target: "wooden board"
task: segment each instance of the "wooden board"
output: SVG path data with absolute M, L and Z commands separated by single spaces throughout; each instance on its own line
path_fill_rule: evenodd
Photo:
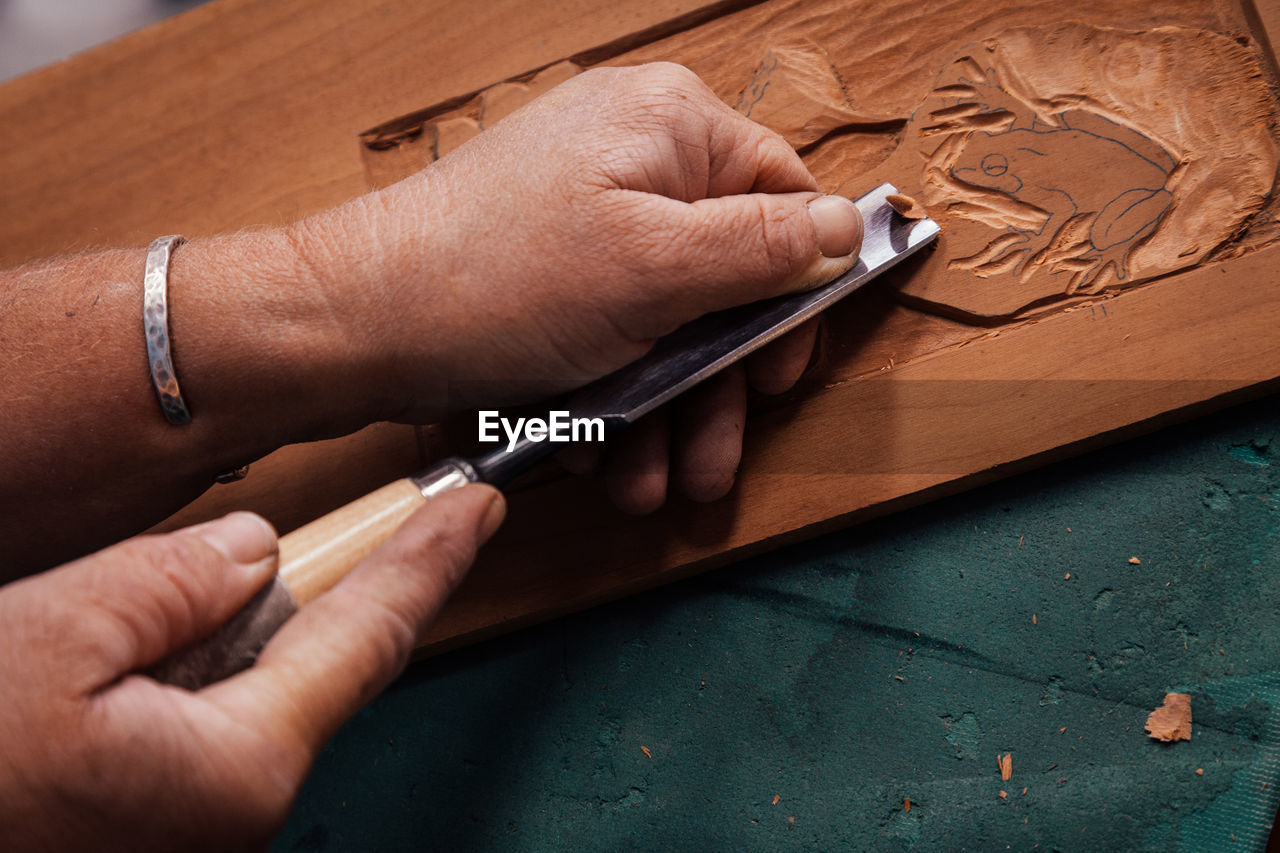
M 111 223 L 110 240 L 136 241 L 168 229 L 165 212 L 194 233 L 298 215 L 421 168 L 550 84 L 596 62 L 681 61 L 700 73 L 723 99 L 786 135 L 827 187 L 851 192 L 886 179 L 916 193 L 945 229 L 936 253 L 827 317 L 820 361 L 795 393 L 755 404 L 739 486 L 727 500 L 703 507 L 678 502 L 644 520 L 624 517 L 603 503 L 596 485 L 542 469 L 513 490 L 510 519 L 432 633 L 431 648 L 445 648 L 638 590 L 804 536 L 949 492 L 1273 387 L 1280 374 L 1280 232 L 1274 215 L 1276 163 L 1273 6 L 1180 0 L 1157 4 L 1086 0 L 1069 8 L 1044 0 L 957 0 L 946 15 L 920 16 L 917 4 L 775 0 L 745 7 L 625 5 L 574 30 L 566 3 L 545 4 L 518 34 L 488 16 L 451 23 L 450 35 L 413 49 L 400 33 L 419 8 L 411 3 L 358 4 L 366 14 L 348 17 L 311 0 L 290 0 L 291 20 L 237 0 L 220 0 L 207 12 L 0 89 L 0 131 L 24 153 L 0 173 L 18 182 L 0 204 L 29 204 L 58 186 L 87 185 L 89 204 L 57 206 L 0 234 L 0 252 L 14 259 L 71 247 L 114 192 L 174 178 L 184 160 L 204 158 L 173 190 L 160 189 L 160 214 L 143 209 Z M 193 70 L 255 80 L 253 58 L 274 69 L 245 92 L 215 98 L 215 114 L 243 130 L 209 139 L 190 123 L 169 136 L 96 114 L 96 133 L 123 138 L 60 178 L 47 167 L 77 147 L 57 142 L 43 154 L 21 146 L 23 128 L 52 132 L 36 105 L 65 120 L 76 112 L 64 101 L 44 102 L 56 86 L 81 92 L 96 71 L 115 69 L 103 86 L 126 92 L 126 70 L 143 68 L 157 91 L 128 95 L 132 110 L 177 102 L 177 56 L 158 63 L 151 52 L 177 43 L 197 55 L 230 42 L 251 22 L 267 28 L 285 60 L 263 52 L 197 61 Z M 305 448 L 234 488 L 287 529 L 310 507 L 319 515 L 336 496 L 312 493 L 332 451 Z M 376 44 L 393 38 L 385 74 L 352 60 L 351 44 Z M 215 492 L 183 514 L 186 520 L 221 511 L 230 492 Z M 351 466 L 382 451 L 351 446 L 343 459 Z M 445 82 L 423 88 L 426 67 Z M 288 129 L 264 142 L 261 127 Z

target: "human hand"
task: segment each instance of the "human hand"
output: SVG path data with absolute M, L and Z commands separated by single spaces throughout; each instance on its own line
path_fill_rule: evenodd
M 424 421 L 453 408 L 517 404 L 578 387 L 639 357 L 661 336 L 704 313 L 827 282 L 853 266 L 861 240 L 861 222 L 851 202 L 818 194 L 816 182 L 783 139 L 726 106 L 691 72 L 677 65 L 589 70 L 506 118 L 417 176 L 305 221 L 294 229 L 342 315 L 352 318 L 352 339 L 377 343 L 379 387 L 396 391 L 382 406 L 388 418 Z M 681 402 L 679 429 L 653 416 L 612 444 L 607 477 L 616 502 L 637 513 L 655 508 L 665 498 L 669 463 L 687 494 L 709 500 L 729 491 L 740 454 L 748 376 L 759 390 L 777 394 L 794 383 L 808 362 L 816 326 L 811 324 L 709 382 L 699 395 Z
M 0 588 L 0 820 L 7 850 L 222 850 L 264 846 L 282 823 L 313 758 L 338 727 L 402 670 L 415 643 L 504 515 L 503 498 L 488 486 L 473 486 L 439 496 L 426 504 L 343 582 L 292 617 L 265 647 L 255 667 L 195 693 L 159 683 L 138 672 L 213 630 L 242 607 L 276 570 L 276 536 L 264 520 L 244 512 L 169 535 L 136 538 L 52 571 Z

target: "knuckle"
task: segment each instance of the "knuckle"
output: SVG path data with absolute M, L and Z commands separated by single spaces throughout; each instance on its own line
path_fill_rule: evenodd
M 139 544 L 140 560 L 149 569 L 155 584 L 155 591 L 161 600 L 172 602 L 175 607 L 189 616 L 195 613 L 203 601 L 207 600 L 212 592 L 216 573 L 204 570 L 223 562 L 219 553 L 193 535 L 176 534 L 156 537 Z
M 683 106 L 688 109 L 690 103 L 704 100 L 709 91 L 699 77 L 684 66 L 669 62 L 656 62 L 638 66 L 633 66 L 627 80 L 637 101 L 654 109 L 671 108 Z
M 782 278 L 791 275 L 803 267 L 809 254 L 807 243 L 798 228 L 794 227 L 794 213 L 779 206 L 767 205 L 761 200 L 755 200 L 753 215 L 755 225 L 754 240 L 754 254 L 760 266 L 760 272 L 765 276 Z

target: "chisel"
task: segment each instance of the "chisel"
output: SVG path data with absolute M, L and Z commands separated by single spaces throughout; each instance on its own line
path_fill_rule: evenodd
M 298 609 L 333 587 L 425 501 L 448 490 L 481 481 L 500 487 L 564 446 L 550 441 L 534 441 L 523 435 L 512 444 L 472 459 L 448 458 L 417 474 L 393 482 L 280 538 L 278 575 L 242 612 L 204 641 L 164 661 L 150 672 L 157 679 L 193 689 L 220 680 L 251 665 L 270 636 Z M 855 267 L 823 287 L 708 314 L 660 339 L 644 357 L 583 389 L 570 404 L 574 418 L 600 418 L 608 435 L 621 430 L 700 382 L 789 331 L 935 240 L 940 230 L 932 219 L 900 216 L 886 199 L 898 193 L 892 185 L 884 184 L 855 201 L 864 220 L 863 244 Z

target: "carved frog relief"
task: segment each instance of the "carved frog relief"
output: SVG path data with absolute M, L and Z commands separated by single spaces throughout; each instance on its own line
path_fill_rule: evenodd
M 1232 244 L 1269 200 L 1278 157 L 1267 123 L 1253 120 L 1263 109 L 1255 88 L 1202 72 L 1207 68 L 1233 69 L 1239 79 L 1256 73 L 1245 48 L 1220 34 L 1167 27 L 1145 32 L 1098 28 L 1071 21 L 1048 28 L 1016 28 L 960 49 L 947 63 L 902 130 L 898 148 L 874 172 L 917 198 L 943 228 L 938 252 L 898 290 L 909 304 L 928 311 L 988 325 L 1047 311 L 1069 298 L 1132 286 L 1199 263 Z
M 1136 242 L 1153 232 L 1173 199 L 1166 187 L 1174 163 L 1166 153 L 1159 163 L 1121 141 L 1130 131 L 1095 115 L 1093 124 L 1112 126 L 1112 136 L 1072 128 L 1066 114 L 1058 127 L 1033 123 L 1031 128 L 977 133 L 966 140 L 949 173 L 960 182 L 1006 194 L 1044 212 L 1047 218 L 1038 230 L 1012 230 L 1020 236 L 1006 245 L 997 256 L 983 259 L 982 264 L 997 264 L 1012 251 L 1021 255 L 1012 272 L 1023 273 L 1032 262 L 1042 262 L 1070 222 L 1073 244 L 1069 247 L 1076 262 L 1070 289 L 1080 289 L 1111 265 L 1118 281 L 1128 278 L 1127 257 Z M 1087 180 L 1081 180 L 1080 163 L 1089 163 Z

